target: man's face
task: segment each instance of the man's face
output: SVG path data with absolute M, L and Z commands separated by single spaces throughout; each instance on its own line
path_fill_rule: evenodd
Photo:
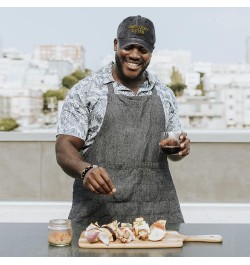
M 115 41 L 115 47 L 116 51 L 115 58 L 117 69 L 119 77 L 126 81 L 127 80 L 137 80 L 141 78 L 144 72 L 148 66 L 150 62 L 152 54 L 152 53 L 142 46 L 137 44 L 130 45 L 123 48 L 119 48 L 119 43 L 118 45 Z

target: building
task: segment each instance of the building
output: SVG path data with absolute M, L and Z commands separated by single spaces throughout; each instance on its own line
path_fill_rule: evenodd
M 0 37 L 0 59 L 2 57 L 3 43 L 1 36 Z
M 10 118 L 11 116 L 11 97 L 7 96 L 4 96 L 0 95 L 0 119 L 3 118 Z
M 22 91 L 13 89 L 9 91 L 5 90 L 0 97 L 0 112 L 5 118 L 8 117 L 14 118 L 21 126 L 25 126 L 36 123 L 42 113 L 43 105 L 42 91 L 32 90 L 26 90 Z
M 29 125 L 38 123 L 41 119 L 43 107 L 43 93 L 50 89 L 59 89 L 61 86 L 61 80 L 59 77 L 58 72 L 63 73 L 55 69 L 59 69 L 60 61 L 58 61 L 56 66 L 50 68 L 48 61 L 35 60 L 31 60 L 30 57 L 24 56 L 17 51 L 8 49 L 8 52 L 4 51 L 4 58 L 0 58 L 0 117 L 10 117 L 16 119 L 20 126 L 24 127 Z M 66 71 L 72 70 L 72 63 L 63 61 L 62 64 L 67 66 Z
M 42 61 L 36 61 L 34 64 L 34 61 L 30 61 L 29 67 L 26 72 L 26 73 L 23 78 L 23 82 L 22 87 L 23 90 L 29 89 L 38 90 L 45 92 L 50 89 L 51 89 L 55 90 L 60 88 L 61 86 L 61 80 L 59 76 L 57 71 L 54 68 L 50 69 L 49 66 L 48 62 Z
M 193 97 L 177 98 L 179 110 L 179 114 L 180 118 L 183 128 L 188 129 L 192 128 L 193 129 L 221 129 L 225 128 L 224 113 L 224 106 L 223 102 L 215 101 L 217 102 L 211 101 L 206 97 L 204 96 L 191 96 Z
M 207 95 L 215 100 L 219 100 L 224 102 L 225 109 L 226 125 L 225 123 L 226 128 L 232 127 L 235 128 L 244 128 L 250 126 L 248 116 L 249 116 L 250 102 L 250 64 L 213 64 L 210 75 L 206 76 L 204 81 Z
M 249 64 L 250 64 L 250 36 L 248 36 L 246 40 L 246 63 Z
M 200 83 L 200 74 L 196 72 L 189 72 L 185 74 L 184 78 L 184 82 L 186 86 L 185 92 L 184 90 L 185 95 L 190 96 L 199 96 L 201 95 L 201 91 L 196 89 L 197 85 L 201 84 Z
M 218 94 L 223 101 L 224 102 L 225 114 L 226 127 L 231 128 L 250 128 L 250 83 L 241 84 L 237 82 L 231 82 L 229 86 L 218 85 L 217 88 L 219 92 Z
M 190 67 L 191 63 L 191 52 L 189 51 L 185 51 L 179 50 L 175 51 L 165 50 L 161 50 L 157 51 L 154 51 L 149 68 L 149 70 L 159 78 L 163 83 L 167 84 L 171 83 L 171 79 L 170 78 L 174 67 L 181 73 L 183 78 L 184 78 L 185 73 L 187 72 Z
M 27 60 L 8 58 L 0 58 L 0 94 L 2 89 L 6 89 L 8 90 L 13 89 L 17 89 L 22 90 L 23 79 L 29 66 L 29 61 Z
M 71 73 L 75 71 L 74 66 L 70 61 L 64 60 L 52 60 L 48 61 L 48 68 L 51 73 L 55 73 L 61 81 L 65 76 L 72 74 Z
M 215 64 L 203 62 L 196 62 L 191 65 L 189 70 L 185 75 L 185 83 L 187 86 L 183 96 L 178 99 L 180 117 L 185 128 L 215 129 L 236 128 L 250 128 L 250 64 Z M 197 84 L 202 82 L 204 95 L 206 96 L 201 96 L 201 90 L 196 89 Z
M 74 68 L 78 68 L 85 69 L 85 51 L 83 46 L 81 45 L 37 45 L 34 47 L 33 54 L 33 59 L 38 60 L 49 61 L 53 60 L 53 61 L 57 60 L 61 61 L 62 60 L 66 60 L 73 64 Z

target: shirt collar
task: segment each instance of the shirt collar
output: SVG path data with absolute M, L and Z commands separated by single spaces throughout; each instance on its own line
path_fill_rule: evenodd
M 101 74 L 103 79 L 102 81 L 104 85 L 109 83 L 111 82 L 115 82 L 112 75 L 112 66 L 113 62 L 110 62 L 110 63 L 100 69 L 99 71 Z

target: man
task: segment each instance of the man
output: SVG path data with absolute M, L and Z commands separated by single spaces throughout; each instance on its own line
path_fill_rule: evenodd
M 172 91 L 149 73 L 146 70 L 150 62 L 155 42 L 155 32 L 153 23 L 149 19 L 139 16 L 132 16 L 123 20 L 118 28 L 117 37 L 114 41 L 115 63 L 111 63 L 76 84 L 70 91 L 65 101 L 58 124 L 58 134 L 56 142 L 56 155 L 58 163 L 67 174 L 75 179 L 73 193 L 73 202 L 69 217 L 73 222 L 77 222 L 87 225 L 96 221 L 100 224 L 108 223 L 114 220 L 121 222 L 131 222 L 138 217 L 143 217 L 147 222 L 151 223 L 159 219 L 166 219 L 168 223 L 179 223 L 184 222 L 176 192 L 168 166 L 167 157 L 159 146 L 161 132 L 167 130 L 176 131 L 182 129 L 178 117 L 176 100 Z M 169 159 L 179 160 L 188 155 L 190 141 L 186 136 L 186 132 L 180 135 L 182 149 L 177 155 L 169 156 Z

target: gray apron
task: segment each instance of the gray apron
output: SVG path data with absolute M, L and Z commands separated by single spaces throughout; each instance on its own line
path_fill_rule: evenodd
M 180 223 L 184 222 L 176 192 L 169 169 L 166 155 L 159 149 L 160 133 L 165 130 L 165 119 L 164 112 L 161 100 L 154 86 L 152 95 L 146 96 L 127 96 L 119 94 L 115 94 L 112 83 L 108 83 L 108 89 L 109 91 L 106 111 L 102 126 L 93 143 L 89 148 L 84 155 L 84 160 L 92 164 L 95 164 L 106 169 L 114 184 L 117 190 L 115 194 L 111 196 L 103 195 L 98 195 L 83 187 L 82 180 L 76 179 L 74 183 L 72 207 L 69 216 L 72 221 L 81 223 L 86 226 L 93 222 L 97 222 L 101 225 L 115 220 L 132 223 L 135 218 L 142 217 L 150 224 L 159 219 L 166 219 L 168 223 Z

